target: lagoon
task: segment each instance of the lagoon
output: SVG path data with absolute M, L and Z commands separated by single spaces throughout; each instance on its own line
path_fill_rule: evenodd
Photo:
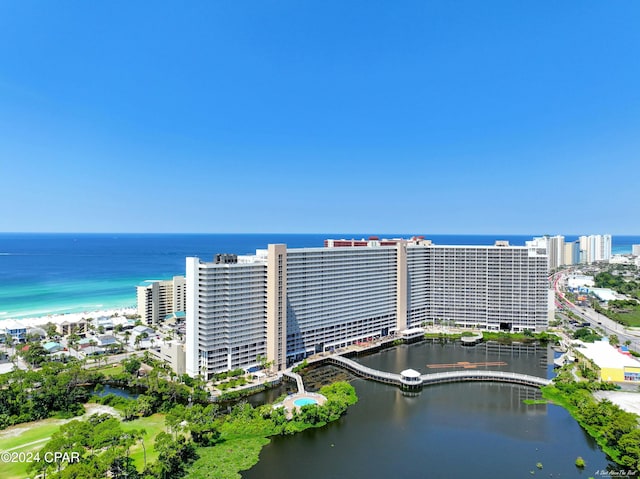
M 369 478 L 409 477 L 422 478 L 471 478 L 564 477 L 586 478 L 595 475 L 599 471 L 616 469 L 597 445 L 564 409 L 554 405 L 524 404 L 523 400 L 540 398 L 538 389 L 521 386 L 491 383 L 457 383 L 426 387 L 417 395 L 407 395 L 395 387 L 358 379 L 352 379 L 360 400 L 340 420 L 320 429 L 309 430 L 291 437 L 277 437 L 262 450 L 259 463 L 241 476 L 246 479 L 291 477 L 293 471 L 307 479 L 364 477 Z M 424 373 L 438 371 L 426 364 L 450 367 L 456 363 L 507 363 L 484 368 L 514 371 L 546 377 L 550 374 L 553 351 L 545 347 L 511 346 L 484 343 L 467 348 L 457 343 L 423 342 L 394 348 L 356 359 L 368 366 L 392 372 L 410 367 Z M 305 384 L 314 380 L 327 381 L 332 373 L 345 374 L 328 365 L 305 376 Z M 586 466 L 582 471 L 574 465 L 577 455 L 585 458 Z

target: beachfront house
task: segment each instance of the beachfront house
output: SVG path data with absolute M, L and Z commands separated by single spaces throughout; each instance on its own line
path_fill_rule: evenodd
M 113 319 L 109 317 L 103 316 L 104 317 L 99 317 L 96 322 L 96 327 L 98 330 L 101 326 L 103 329 L 103 331 L 109 331 L 114 329 L 114 324 Z
M 25 342 L 27 334 L 27 329 L 24 325 L 17 321 L 8 319 L 10 320 L 4 320 L 0 322 L 0 341 L 4 343 L 8 334 L 14 343 Z

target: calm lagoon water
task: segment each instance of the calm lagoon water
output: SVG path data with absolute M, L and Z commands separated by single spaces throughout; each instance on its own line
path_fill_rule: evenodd
M 427 387 L 418 396 L 407 396 L 395 387 L 358 379 L 353 379 L 359 400 L 342 419 L 321 429 L 309 430 L 291 437 L 277 437 L 263 449 L 258 464 L 241 475 L 246 479 L 265 479 L 302 476 L 306 479 L 349 478 L 521 478 L 530 477 L 579 478 L 598 477 L 597 472 L 615 469 L 597 445 L 564 409 L 551 405 L 525 405 L 522 400 L 540 397 L 539 390 L 513 385 L 490 383 L 456 383 Z M 396 372 L 409 366 L 428 373 L 427 364 L 442 364 L 459 362 L 505 362 L 506 366 L 489 368 L 516 371 L 546 377 L 550 371 L 548 363 L 553 351 L 480 345 L 470 348 L 455 344 L 420 343 L 391 349 L 357 359 L 368 366 Z M 582 472 L 573 463 L 579 455 L 585 459 L 587 466 Z M 542 462 L 542 471 L 535 466 Z

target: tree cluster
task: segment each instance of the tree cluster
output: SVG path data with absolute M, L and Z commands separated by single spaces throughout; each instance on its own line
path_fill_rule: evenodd
M 31 469 L 51 479 L 101 479 L 107 477 L 114 479 L 175 479 L 183 476 L 191 463 L 197 458 L 194 444 L 182 436 L 175 437 L 163 432 L 157 434 L 154 445 L 160 457 L 154 462 L 147 465 L 146 460 L 142 472 L 138 471 L 130 457 L 130 449 L 140 442 L 144 448 L 143 438 L 147 433 L 143 430 L 123 430 L 120 421 L 109 415 L 99 415 L 95 414 L 86 421 L 74 420 L 64 425 L 52 437 L 40 452 L 40 457 L 60 451 L 77 453 L 80 458 L 76 461 L 62 461 L 56 462 L 40 461 L 32 463 Z
M 66 417 L 72 417 L 84 412 L 83 404 L 89 396 L 86 385 L 96 381 L 96 375 L 82 368 L 79 363 L 63 364 L 52 362 L 44 365 L 40 371 L 28 371 L 18 370 L 0 375 L 0 429 L 20 423 L 43 419 L 57 414 L 61 414 Z
M 561 395 L 568 404 L 568 408 L 577 421 L 590 432 L 602 446 L 606 446 L 616 462 L 635 471 L 640 471 L 640 430 L 638 426 L 638 416 L 625 411 L 606 399 L 596 402 L 589 390 L 613 388 L 608 383 L 588 382 L 575 382 L 563 377 L 556 381 L 554 389 Z
M 120 479 L 125 477 L 136 479 L 140 477 L 129 456 L 129 449 L 142 438 L 145 432 L 141 430 L 127 431 L 123 430 L 119 421 L 108 414 L 95 414 L 85 421 L 75 420 L 63 425 L 51 438 L 39 452 L 41 458 L 50 457 L 55 453 L 61 451 L 68 453 L 74 452 L 78 454 L 78 460 L 63 460 L 54 462 L 42 460 L 31 464 L 30 469 L 51 479 L 69 479 L 73 478 L 94 479 L 109 477 Z
M 594 282 L 596 287 L 612 289 L 621 294 L 640 299 L 640 283 L 633 280 L 627 281 L 622 276 L 614 275 L 609 272 L 603 272 L 595 275 Z

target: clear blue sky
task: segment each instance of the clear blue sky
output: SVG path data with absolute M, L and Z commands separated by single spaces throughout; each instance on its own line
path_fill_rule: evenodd
M 640 1 L 623 1 L 312 1 L 52 1 L 2 0 L 0 10 L 0 231 L 95 232 L 355 232 L 615 234 L 640 234 Z

